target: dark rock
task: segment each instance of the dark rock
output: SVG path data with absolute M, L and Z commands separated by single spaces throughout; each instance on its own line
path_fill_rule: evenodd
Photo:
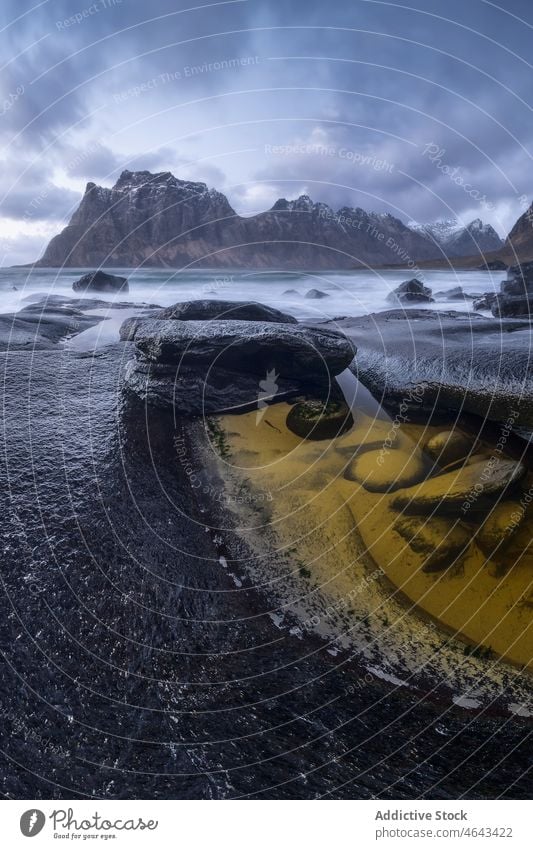
M 133 316 L 126 319 L 122 324 L 119 331 L 119 337 L 121 341 L 133 341 L 138 327 L 143 318 L 137 316 Z
M 526 262 L 521 264 L 513 266 L 508 269 L 507 277 L 501 284 L 501 294 L 497 295 L 491 304 L 491 309 L 494 316 L 500 318 L 524 316 L 530 316 L 533 312 L 533 262 Z
M 130 289 L 126 278 L 109 274 L 100 270 L 85 275 L 73 283 L 72 287 L 74 291 L 84 291 L 107 292 L 111 293 L 120 292 L 126 292 Z
M 462 286 L 458 286 L 451 289 L 446 292 L 442 291 L 435 293 L 435 298 L 441 298 L 451 300 L 455 300 L 467 297 L 463 291 Z
M 350 364 L 355 354 L 354 346 L 341 334 L 333 330 L 293 325 L 260 322 L 215 320 L 207 323 L 196 321 L 180 322 L 169 320 L 146 319 L 140 323 L 135 336 L 135 344 L 141 356 L 148 361 L 161 363 L 196 366 L 200 364 L 230 367 L 237 371 L 261 375 L 272 368 L 286 377 L 324 381 L 330 375 L 337 375 Z
M 309 400 L 296 404 L 289 412 L 286 420 L 287 428 L 300 437 L 312 440 L 334 439 L 350 429 L 355 424 L 350 409 L 344 401 L 334 400 L 327 401 L 321 400 Z
M 283 295 L 287 296 L 290 295 L 292 296 L 300 294 L 296 291 L 298 290 L 290 289 L 288 289 L 283 292 Z
M 187 321 L 236 320 L 258 321 L 291 324 L 298 324 L 297 319 L 290 315 L 278 310 L 256 302 L 239 302 L 208 300 L 182 302 L 166 308 L 160 308 L 149 317 L 157 319 Z M 125 320 L 120 329 L 120 339 L 124 341 L 133 341 L 137 328 L 143 317 L 135 316 Z
M 524 317 L 529 317 L 533 316 L 533 296 L 530 298 L 524 295 L 498 295 L 491 301 L 490 308 L 493 315 L 497 318 Z
M 36 305 L 44 306 L 48 307 L 52 306 L 71 307 L 82 311 L 100 309 L 129 309 L 136 308 L 140 311 L 153 310 L 162 310 L 161 305 L 142 302 L 137 304 L 133 302 L 101 300 L 93 298 L 75 298 L 51 294 L 43 295 L 33 294 L 22 299 Z M 26 306 L 22 309 L 26 310 Z
M 505 271 L 508 267 L 506 263 L 501 260 L 494 260 L 490 261 L 486 261 L 479 266 L 478 265 L 478 270 L 497 271 Z
M 515 427 L 533 428 L 533 373 L 531 367 L 531 324 L 528 320 L 508 319 L 504 322 L 470 312 L 428 310 L 415 308 L 393 310 L 331 322 L 321 322 L 319 326 L 331 326 L 346 333 L 358 348 L 357 358 L 352 367 L 357 377 L 395 415 L 400 404 L 405 405 L 412 420 L 427 420 L 428 415 L 438 413 L 447 422 L 451 412 L 469 412 L 493 421 L 506 423 L 511 415 Z
M 533 296 L 533 262 L 528 262 L 508 268 L 507 277 L 501 284 L 501 293 L 505 295 L 522 296 L 526 295 Z
M 36 305 L 27 306 L 17 314 L 0 315 L 0 351 L 33 350 L 44 350 L 53 349 L 57 343 L 64 339 L 78 334 L 102 321 L 104 317 L 96 316 L 87 316 L 81 311 L 71 307 L 61 307 L 54 305 Z
M 322 299 L 330 296 L 328 294 L 316 289 L 311 289 L 306 292 L 304 297 L 310 299 Z
M 473 304 L 473 310 L 483 310 L 490 311 L 493 304 L 497 297 L 497 294 L 493 293 L 487 293 L 478 298 L 474 299 Z
M 125 385 L 147 404 L 163 409 L 171 409 L 179 415 L 189 417 L 228 413 L 244 413 L 282 401 L 289 402 L 302 394 L 302 385 L 297 381 L 289 380 L 278 376 L 275 381 L 265 381 L 269 388 L 267 392 L 260 385 L 264 382 L 254 375 L 236 372 L 222 368 L 204 370 L 187 366 L 177 369 L 175 365 L 167 365 L 133 360 L 126 365 Z
M 476 533 L 475 540 L 485 555 L 490 558 L 502 551 L 506 547 L 506 543 L 510 540 L 523 521 L 525 514 L 524 506 L 518 501 L 504 501 L 493 507 Z
M 301 393 L 303 388 L 321 387 L 324 391 L 335 385 L 334 377 L 349 365 L 355 353 L 353 345 L 341 334 L 335 331 L 269 322 L 218 320 L 207 322 L 145 319 L 139 322 L 132 332 L 138 359 L 129 365 L 127 384 L 144 399 L 160 405 L 175 406 L 186 414 L 199 414 L 237 408 L 248 409 L 262 402 Z
M 394 302 L 406 303 L 413 302 L 434 302 L 431 289 L 427 287 L 417 279 L 415 278 L 402 283 L 388 295 L 387 300 Z
M 288 314 L 276 309 L 257 302 L 237 302 L 221 300 L 200 300 L 177 303 L 158 312 L 152 317 L 158 319 L 172 319 L 186 321 L 237 320 L 271 322 L 289 324 L 298 324 L 297 319 Z

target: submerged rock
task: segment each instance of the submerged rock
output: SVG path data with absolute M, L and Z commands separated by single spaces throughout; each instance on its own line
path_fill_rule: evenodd
M 74 291 L 85 291 L 108 292 L 112 293 L 117 292 L 125 292 L 129 291 L 129 286 L 126 278 L 109 274 L 100 270 L 85 275 L 73 283 L 72 287 Z
M 327 401 L 319 400 L 311 400 L 296 404 L 289 412 L 286 420 L 287 428 L 298 436 L 312 440 L 332 439 L 348 431 L 355 423 L 349 407 L 344 401 L 334 400 Z
M 403 516 L 394 523 L 394 529 L 409 545 L 415 552 L 425 558 L 421 571 L 428 572 L 440 571 L 457 565 L 457 559 L 465 554 L 471 542 L 472 536 L 471 532 L 458 523 L 438 517 L 426 520 L 410 516 Z
M 425 286 L 422 282 L 415 278 L 402 283 L 387 296 L 387 300 L 394 302 L 406 303 L 415 302 L 434 302 L 432 295 L 431 289 Z
M 329 295 L 317 289 L 311 289 L 306 292 L 304 297 L 310 299 L 321 299 L 329 297 Z
M 399 450 L 387 450 L 379 449 L 365 452 L 356 456 L 348 466 L 344 475 L 346 479 L 360 483 L 366 489 L 371 492 L 391 492 L 417 483 L 425 477 L 425 467 L 423 461 L 416 453 Z
M 180 302 L 159 311 L 152 317 L 158 319 L 170 319 L 186 321 L 236 320 L 272 322 L 287 324 L 298 324 L 296 318 L 284 312 L 257 302 L 245 302 L 221 300 L 207 300 Z
M 432 437 L 427 443 L 425 447 L 425 451 L 442 466 L 446 466 L 466 457 L 472 449 L 474 443 L 472 439 L 456 429 L 441 432 Z
M 486 510 L 491 498 L 500 497 L 513 492 L 515 487 L 524 475 L 526 471 L 523 465 L 512 460 L 506 460 L 493 457 L 486 461 L 464 466 L 457 470 L 433 477 L 416 486 L 410 487 L 397 494 L 392 503 L 396 509 L 411 513 L 451 513 L 457 516 L 457 511 L 461 509 L 466 517 L 471 512 Z
M 524 519 L 525 511 L 519 501 L 506 501 L 495 506 L 490 512 L 475 536 L 475 541 L 486 556 L 490 558 L 501 550 L 519 527 Z

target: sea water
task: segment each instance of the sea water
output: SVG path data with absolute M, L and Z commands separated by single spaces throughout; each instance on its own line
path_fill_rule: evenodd
M 258 301 L 291 313 L 300 319 L 318 319 L 361 315 L 392 308 L 396 305 L 386 298 L 402 282 L 413 277 L 413 273 L 405 269 L 367 269 L 349 271 L 311 272 L 260 270 L 218 270 L 120 269 L 108 269 L 108 272 L 128 277 L 129 292 L 115 295 L 94 293 L 88 295 L 113 304 L 113 300 L 168 305 L 176 302 L 204 298 L 237 301 Z M 72 283 L 91 269 L 56 269 L 0 268 L 0 313 L 13 312 L 47 294 L 77 297 L 72 288 Z M 472 310 L 472 300 L 450 299 L 445 294 L 460 285 L 466 293 L 481 293 L 497 291 L 506 273 L 474 270 L 424 270 L 416 276 L 432 290 L 435 303 L 410 305 L 425 308 Z M 305 296 L 313 288 L 327 296 L 315 299 Z

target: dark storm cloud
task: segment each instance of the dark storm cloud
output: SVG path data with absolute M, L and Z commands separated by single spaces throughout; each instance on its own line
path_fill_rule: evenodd
M 34 9 L 18 0 L 7 0 L 2 5 L 4 24 L 29 12 L 0 36 L 3 57 L 9 62 L 3 73 L 5 100 L 0 131 L 8 156 L 41 153 L 43 162 L 67 163 L 68 176 L 109 181 L 124 167 L 176 170 L 177 175 L 206 180 L 217 187 L 242 181 L 265 181 L 290 197 L 303 188 L 333 206 L 358 205 L 423 220 L 474 209 L 485 196 L 495 209 L 517 207 L 519 196 L 533 194 L 531 159 L 533 148 L 532 110 L 529 101 L 533 78 L 529 61 L 533 16 L 529 0 L 508 0 L 503 9 L 483 0 L 415 0 L 403 3 L 372 0 L 289 0 L 283 3 L 261 0 L 215 5 L 184 12 L 194 4 L 169 0 L 154 0 L 148 5 L 130 0 L 49 0 Z M 176 129 L 150 139 L 151 120 L 166 104 L 204 98 L 194 114 L 204 157 L 211 143 L 214 155 L 225 148 L 251 147 L 247 137 L 253 135 L 257 161 L 236 175 L 237 166 L 196 165 L 171 143 Z M 280 156 L 265 154 L 263 146 L 308 143 L 318 140 L 368 157 L 364 164 L 340 155 L 326 157 L 312 152 Z M 128 153 L 117 150 L 110 140 L 131 112 L 147 122 L 134 153 L 135 133 L 129 138 Z M 180 86 L 159 85 L 141 96 L 113 97 L 161 74 L 181 73 Z M 210 63 L 238 56 L 258 56 L 260 61 L 243 74 L 209 70 Z M 24 208 L 31 189 L 23 176 L 8 195 L 11 214 Z M 205 126 L 228 126 L 227 136 L 201 133 L 202 119 Z M 182 135 L 191 130 L 189 113 L 178 113 Z M 57 189 L 58 208 L 65 208 L 66 191 Z M 393 164 L 388 170 L 368 163 L 372 158 Z M 239 137 L 228 125 L 247 121 Z M 86 139 L 79 149 L 71 137 L 77 131 Z M 443 155 L 432 158 L 425 151 L 434 144 Z M 208 69 L 184 76 L 188 66 Z M 247 189 L 235 189 L 236 198 L 245 198 Z M 259 89 L 248 97 L 236 92 Z M 480 217 L 490 217 L 481 205 Z

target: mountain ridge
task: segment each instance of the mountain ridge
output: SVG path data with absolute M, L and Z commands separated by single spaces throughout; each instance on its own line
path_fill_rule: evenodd
M 437 240 L 408 226 L 391 214 L 368 212 L 360 208 L 342 207 L 336 211 L 323 202 L 314 202 L 307 194 L 290 201 L 280 197 L 270 209 L 248 218 L 237 214 L 224 194 L 202 182 L 181 180 L 169 172 L 130 171 L 125 169 L 111 189 L 89 182 L 79 205 L 65 228 L 50 241 L 42 257 L 34 265 L 41 267 L 147 266 L 181 268 L 188 267 L 257 267 L 315 269 L 338 268 L 343 269 L 396 264 L 413 268 L 419 262 L 443 258 L 445 249 Z M 471 240 L 470 253 L 476 250 L 474 234 L 468 233 L 466 238 Z

